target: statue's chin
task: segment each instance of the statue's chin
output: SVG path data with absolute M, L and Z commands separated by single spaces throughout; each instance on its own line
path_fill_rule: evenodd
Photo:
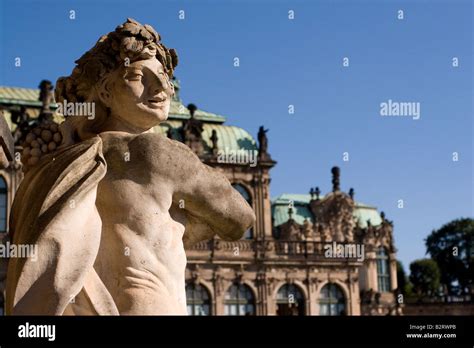
M 167 120 L 168 118 L 168 112 L 167 112 L 163 110 L 157 111 L 155 109 L 155 112 L 149 113 L 138 122 L 137 121 L 137 125 L 140 124 L 145 127 L 143 128 L 150 128 L 154 127 Z
M 169 112 L 169 108 L 161 108 L 159 109 L 153 110 L 152 115 L 154 121 L 160 123 L 167 120 L 168 118 Z
M 164 114 L 166 115 L 162 115 L 158 117 L 157 116 L 155 120 L 156 122 L 153 126 L 153 127 L 156 126 L 165 121 L 168 119 L 168 114 Z

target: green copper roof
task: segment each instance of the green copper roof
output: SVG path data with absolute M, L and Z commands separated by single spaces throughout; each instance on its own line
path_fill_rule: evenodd
M 181 119 L 181 120 L 190 118 L 189 110 L 180 102 L 172 99 L 169 115 L 169 119 Z M 198 109 L 195 112 L 195 118 L 205 122 L 224 123 L 227 119 L 223 116 Z
M 357 209 L 354 211 L 354 215 L 356 219 L 359 223 L 358 222 L 359 227 L 364 228 L 368 227 L 367 226 L 367 220 L 371 220 L 370 221 L 373 226 L 377 226 L 381 224 L 382 223 L 382 219 L 379 214 L 376 208 L 374 207 L 368 207 L 364 205 L 360 206 L 357 206 Z
M 234 151 L 243 149 L 248 150 L 257 150 L 257 146 L 255 141 L 251 135 L 245 130 L 239 127 L 212 123 L 204 123 L 203 128 L 202 137 L 205 142 L 205 150 L 210 151 L 212 148 L 211 136 L 213 130 L 216 130 L 218 139 L 217 145 L 219 150 L 226 151 L 225 149 Z M 182 141 L 183 140 L 178 130 L 182 125 L 183 121 L 169 120 L 154 128 L 155 132 L 161 133 L 165 135 L 171 126 L 174 137 L 174 139 Z
M 39 99 L 39 89 L 22 88 L 16 87 L 12 87 L 0 86 L 0 104 L 20 105 L 36 107 L 41 107 L 42 103 Z M 56 104 L 52 104 L 52 107 L 56 108 Z
M 42 103 L 38 100 L 39 96 L 39 89 L 24 88 L 14 87 L 0 86 L 0 104 L 19 105 L 34 107 L 41 107 Z M 190 118 L 189 112 L 179 98 L 173 98 L 170 106 L 169 119 L 186 119 Z M 198 109 L 195 113 L 195 118 L 206 122 L 223 123 L 227 120 L 224 116 L 208 112 Z M 54 103 L 50 106 L 54 109 L 58 106 Z
M 293 201 L 293 218 L 297 223 L 302 224 L 307 217 L 314 223 L 314 217 L 308 205 L 312 197 L 308 194 L 282 194 L 272 201 L 272 217 L 274 221 L 274 227 L 278 226 L 289 220 L 289 216 L 288 212 L 290 201 Z M 372 225 L 376 226 L 381 224 L 382 220 L 376 208 L 360 202 L 355 202 L 356 208 L 354 211 L 354 217 L 358 222 L 358 226 L 362 228 L 367 227 L 367 220 L 370 220 Z M 324 199 L 324 195 L 320 195 L 320 199 Z

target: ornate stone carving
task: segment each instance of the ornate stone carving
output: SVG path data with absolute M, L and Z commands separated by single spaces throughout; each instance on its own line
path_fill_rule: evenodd
M 313 225 L 309 219 L 308 218 L 304 220 L 303 227 L 303 235 L 305 240 L 309 241 L 313 241 L 315 238 L 315 234 L 313 229 Z
M 391 252 L 395 252 L 393 237 L 393 224 L 385 218 L 385 215 L 382 211 L 381 215 L 382 219 L 382 223 L 377 226 L 373 226 L 371 222 L 367 220 L 367 227 L 363 229 L 359 229 L 356 234 L 357 234 L 357 239 L 361 242 L 365 244 L 368 250 L 373 250 L 377 247 L 381 246 L 387 248 Z
M 16 193 L 12 217 L 15 222 L 11 229 L 14 244 L 36 244 L 37 258 L 10 258 L 7 280 L 6 314 L 62 315 L 87 314 L 137 315 L 186 314 L 185 277 L 186 256 L 183 247 L 213 238 L 215 234 L 226 240 L 238 240 L 255 221 L 253 210 L 222 174 L 202 163 L 187 146 L 149 131 L 167 118 L 174 89 L 171 80 L 177 61 L 176 53 L 160 43 L 160 35 L 151 27 L 129 19 L 113 32 L 103 36 L 94 47 L 78 60 L 71 76 L 59 79 L 56 85 L 56 102 L 95 103 L 95 115 L 92 119 L 79 115 L 68 117 L 60 127 L 62 138 L 61 144 L 32 165 Z M 195 136 L 196 129 L 194 119 L 186 130 Z M 150 285 L 144 292 L 141 285 L 145 282 Z M 54 135 L 45 132 L 47 139 Z
M 314 200 L 310 202 L 310 206 L 315 217 L 319 225 L 319 229 L 323 241 L 352 242 L 354 238 L 353 231 L 355 227 L 355 222 L 353 217 L 354 203 L 350 197 L 344 193 L 338 191 L 328 195 L 321 200 Z
M 298 241 L 303 240 L 304 236 L 301 229 L 302 226 L 296 223 L 294 220 L 290 219 L 289 221 L 284 224 L 280 226 L 280 238 L 278 239 L 285 241 Z
M 2 112 L 0 115 L 0 168 L 3 169 L 8 167 L 10 163 L 14 158 L 14 141 L 9 129 L 7 122 L 6 122 Z
M 213 281 L 215 285 L 216 296 L 217 294 L 218 296 L 222 293 L 223 287 L 223 278 L 221 274 L 222 270 L 220 266 L 218 266 L 213 272 Z

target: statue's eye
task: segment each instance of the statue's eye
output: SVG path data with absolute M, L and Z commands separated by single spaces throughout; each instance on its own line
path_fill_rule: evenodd
M 140 81 L 143 76 L 142 72 L 134 71 L 132 72 L 127 72 L 125 76 L 125 79 L 131 81 Z

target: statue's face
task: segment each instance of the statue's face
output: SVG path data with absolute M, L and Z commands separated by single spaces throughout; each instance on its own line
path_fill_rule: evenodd
M 162 64 L 155 57 L 149 59 L 137 61 L 129 64 L 129 66 L 124 66 L 112 73 L 108 80 L 108 84 L 110 87 L 110 95 L 107 102 L 108 106 L 111 110 L 111 116 L 117 118 L 121 121 L 135 128 L 142 130 L 147 130 L 167 119 L 170 107 L 171 97 L 174 91 L 167 75 L 164 71 Z

